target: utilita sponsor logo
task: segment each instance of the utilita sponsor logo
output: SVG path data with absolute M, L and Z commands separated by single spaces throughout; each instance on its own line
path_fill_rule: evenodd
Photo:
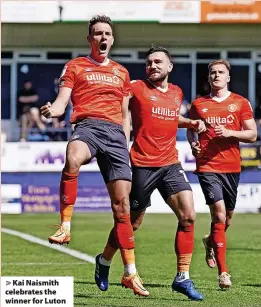
M 179 108 L 175 110 L 172 110 L 168 108 L 156 107 L 152 107 L 152 113 L 154 114 L 170 117 L 175 117 L 179 116 Z
M 212 124 L 232 124 L 234 121 L 234 117 L 231 115 L 226 116 L 228 117 L 222 117 L 218 116 L 214 117 L 208 117 L 206 118 L 206 122 L 211 125 Z
M 98 74 L 92 73 L 94 74 L 87 74 L 87 76 L 86 77 L 89 82 L 94 83 L 102 83 L 119 84 L 120 82 L 119 76 L 118 78 L 117 76 L 110 77 L 103 74 Z

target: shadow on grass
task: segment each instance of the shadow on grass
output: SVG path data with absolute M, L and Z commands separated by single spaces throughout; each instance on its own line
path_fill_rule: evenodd
M 261 287 L 261 284 L 243 284 L 243 286 L 254 287 Z
M 146 282 L 145 286 L 147 287 L 154 288 L 168 288 L 172 287 L 170 285 L 156 284 L 147 284 Z M 92 285 L 96 285 L 96 283 L 95 282 L 83 281 L 75 281 L 74 284 L 81 284 Z M 116 283 L 110 282 L 109 285 L 112 286 L 118 286 L 122 287 L 121 284 L 122 283 Z

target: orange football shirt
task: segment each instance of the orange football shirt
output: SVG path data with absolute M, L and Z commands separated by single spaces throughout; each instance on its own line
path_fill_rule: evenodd
M 71 123 L 76 123 L 82 119 L 89 118 L 93 118 L 108 121 L 113 123 L 122 124 L 122 105 L 123 97 L 131 95 L 130 80 L 128 71 L 121 65 L 109 59 L 106 66 L 96 62 L 89 57 L 80 57 L 72 60 L 67 63 L 64 68 L 60 78 L 60 87 L 67 87 L 72 89 L 71 99 L 73 106 L 73 112 L 71 118 Z
M 182 90 L 179 87 L 169 83 L 167 91 L 163 92 L 148 82 L 148 81 L 137 80 L 131 82 L 131 87 L 133 95 L 132 99 L 130 101 L 130 108 L 131 112 L 134 137 L 134 141 L 130 153 L 131 161 L 133 165 L 143 167 L 159 167 L 179 162 L 178 159 L 178 152 L 176 148 L 176 136 L 178 125 L 179 112 L 183 98 Z
M 241 162 L 239 146 L 239 141 L 234 138 L 221 138 L 216 136 L 214 129 L 215 125 L 224 125 L 226 129 L 240 131 L 242 128 L 242 121 L 254 118 L 251 106 L 247 99 L 237 94 L 231 92 L 223 101 L 219 102 L 213 99 L 209 95 L 196 99 L 192 104 L 190 112 L 190 117 L 193 119 L 201 119 L 206 123 L 207 130 L 199 135 L 199 140 L 201 148 L 201 153 L 196 159 L 196 172 L 232 173 L 241 171 Z

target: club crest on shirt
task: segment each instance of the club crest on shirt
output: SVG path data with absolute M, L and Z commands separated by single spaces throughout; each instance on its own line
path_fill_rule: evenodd
M 112 71 L 115 76 L 119 76 L 119 70 L 117 68 L 113 68 Z
M 231 112 L 235 112 L 237 109 L 235 105 L 234 104 L 230 104 L 228 107 L 228 111 Z

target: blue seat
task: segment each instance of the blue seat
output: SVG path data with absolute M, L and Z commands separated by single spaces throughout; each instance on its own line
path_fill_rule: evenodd
M 179 128 L 177 132 L 177 141 L 187 141 L 187 138 L 186 133 L 187 129 L 183 128 Z
M 40 134 L 41 133 L 37 133 L 33 134 L 29 134 L 27 138 L 28 141 L 33 142 L 48 141 L 50 140 L 49 136 Z

